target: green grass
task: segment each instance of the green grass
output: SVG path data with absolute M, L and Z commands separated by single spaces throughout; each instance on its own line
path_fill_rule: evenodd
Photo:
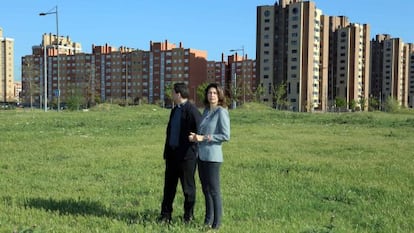
M 396 114 L 376 113 L 339 113 L 319 114 L 280 112 L 258 105 L 250 104 L 230 112 L 231 120 L 231 140 L 223 146 L 225 161 L 222 167 L 222 190 L 224 209 L 223 227 L 219 232 L 296 232 L 303 233 L 344 232 L 414 232 L 414 115 L 409 113 Z M 104 105 L 87 112 L 0 111 L 0 232 L 203 232 L 202 223 L 204 209 L 203 198 L 199 182 L 198 187 L 195 224 L 185 225 L 181 222 L 183 200 L 180 187 L 176 197 L 173 223 L 169 226 L 156 223 L 162 196 L 164 164 L 162 155 L 169 110 L 148 106 L 122 108 L 116 106 Z

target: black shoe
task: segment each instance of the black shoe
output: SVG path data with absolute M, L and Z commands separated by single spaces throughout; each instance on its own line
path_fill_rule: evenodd
M 192 215 L 184 215 L 183 219 L 186 224 L 187 222 L 187 224 L 193 221 L 194 220 L 194 216 Z
M 157 222 L 164 223 L 170 223 L 172 219 L 171 214 L 162 214 L 157 218 Z

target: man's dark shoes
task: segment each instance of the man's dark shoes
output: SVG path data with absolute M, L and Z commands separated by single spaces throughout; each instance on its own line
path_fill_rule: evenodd
M 157 222 L 162 223 L 170 223 L 172 219 L 171 214 L 162 214 L 157 218 Z
M 192 222 L 194 220 L 194 216 L 193 215 L 189 215 L 185 214 L 183 218 L 184 222 L 184 223 L 188 224 Z

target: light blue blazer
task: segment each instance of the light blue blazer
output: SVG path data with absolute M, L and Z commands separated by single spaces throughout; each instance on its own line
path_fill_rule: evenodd
M 203 161 L 214 162 L 223 162 L 222 142 L 230 140 L 230 122 L 229 113 L 227 109 L 220 106 L 211 112 L 207 107 L 204 111 L 202 116 L 202 120 L 199 126 L 198 134 L 203 135 L 209 135 L 209 139 L 204 140 L 198 143 L 199 159 Z

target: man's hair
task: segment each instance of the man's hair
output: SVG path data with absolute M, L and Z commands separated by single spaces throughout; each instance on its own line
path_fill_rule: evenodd
M 182 83 L 174 83 L 174 88 L 173 86 L 175 93 L 180 93 L 182 98 L 186 98 L 185 99 L 189 98 L 189 92 L 188 88 L 186 84 L 181 82 Z
M 204 98 L 203 102 L 206 107 L 209 107 L 210 104 L 208 100 L 208 92 L 210 88 L 214 88 L 217 90 L 218 100 L 218 105 L 223 107 L 227 107 L 226 98 L 224 92 L 224 91 L 218 84 L 214 83 L 210 83 L 205 89 L 204 96 Z

